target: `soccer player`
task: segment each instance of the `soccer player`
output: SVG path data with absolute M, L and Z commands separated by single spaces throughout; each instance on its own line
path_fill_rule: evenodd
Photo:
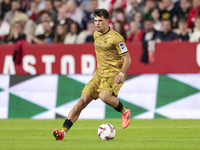
M 94 43 L 96 55 L 97 62 L 97 66 L 96 70 L 92 79 L 84 88 L 82 92 L 81 97 L 77 104 L 72 108 L 63 124 L 62 131 L 59 131 L 56 129 L 53 130 L 53 136 L 58 140 L 63 140 L 66 134 L 73 124 L 78 118 L 82 110 L 94 99 L 100 98 L 103 102 L 109 105 L 122 114 L 122 128 L 126 128 L 130 123 L 131 111 L 123 106 L 123 105 L 117 98 L 118 93 L 125 80 L 126 74 L 131 64 L 131 59 L 124 41 L 123 37 L 118 33 L 108 26 L 109 18 L 109 14 L 107 10 L 103 9 L 96 9 L 94 12 L 94 21 L 96 29 L 93 35 L 94 37 Z

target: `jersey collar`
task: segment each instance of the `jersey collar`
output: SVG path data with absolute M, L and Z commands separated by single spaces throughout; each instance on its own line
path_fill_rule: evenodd
M 101 36 L 107 34 L 110 30 L 110 26 L 107 27 L 109 27 L 108 31 L 102 34 L 99 35 Z

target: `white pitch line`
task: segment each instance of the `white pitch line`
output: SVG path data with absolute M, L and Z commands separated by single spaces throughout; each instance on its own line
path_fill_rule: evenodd
M 199 128 L 200 126 L 181 126 L 179 127 L 128 127 L 125 129 L 157 129 L 172 128 Z M 12 129 L 13 131 L 13 129 L 22 130 L 36 130 L 36 129 L 40 130 L 49 129 L 53 129 L 51 128 L 0 128 L 3 129 L 8 130 Z M 71 128 L 74 130 L 89 130 L 98 129 L 98 126 L 97 128 L 91 127 L 92 128 L 87 127 L 89 128 Z M 121 127 L 115 127 L 115 129 L 124 129 Z

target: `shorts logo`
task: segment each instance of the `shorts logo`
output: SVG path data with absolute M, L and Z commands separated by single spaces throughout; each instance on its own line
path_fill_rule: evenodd
M 122 52 L 126 52 L 127 50 L 127 49 L 124 42 L 121 42 L 119 45 L 120 48 Z

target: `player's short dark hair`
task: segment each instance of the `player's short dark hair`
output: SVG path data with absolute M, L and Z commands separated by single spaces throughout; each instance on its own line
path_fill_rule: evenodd
M 102 15 L 105 19 L 109 19 L 109 12 L 105 9 L 95 9 L 94 13 L 94 17 L 99 16 L 97 17 L 102 17 Z

